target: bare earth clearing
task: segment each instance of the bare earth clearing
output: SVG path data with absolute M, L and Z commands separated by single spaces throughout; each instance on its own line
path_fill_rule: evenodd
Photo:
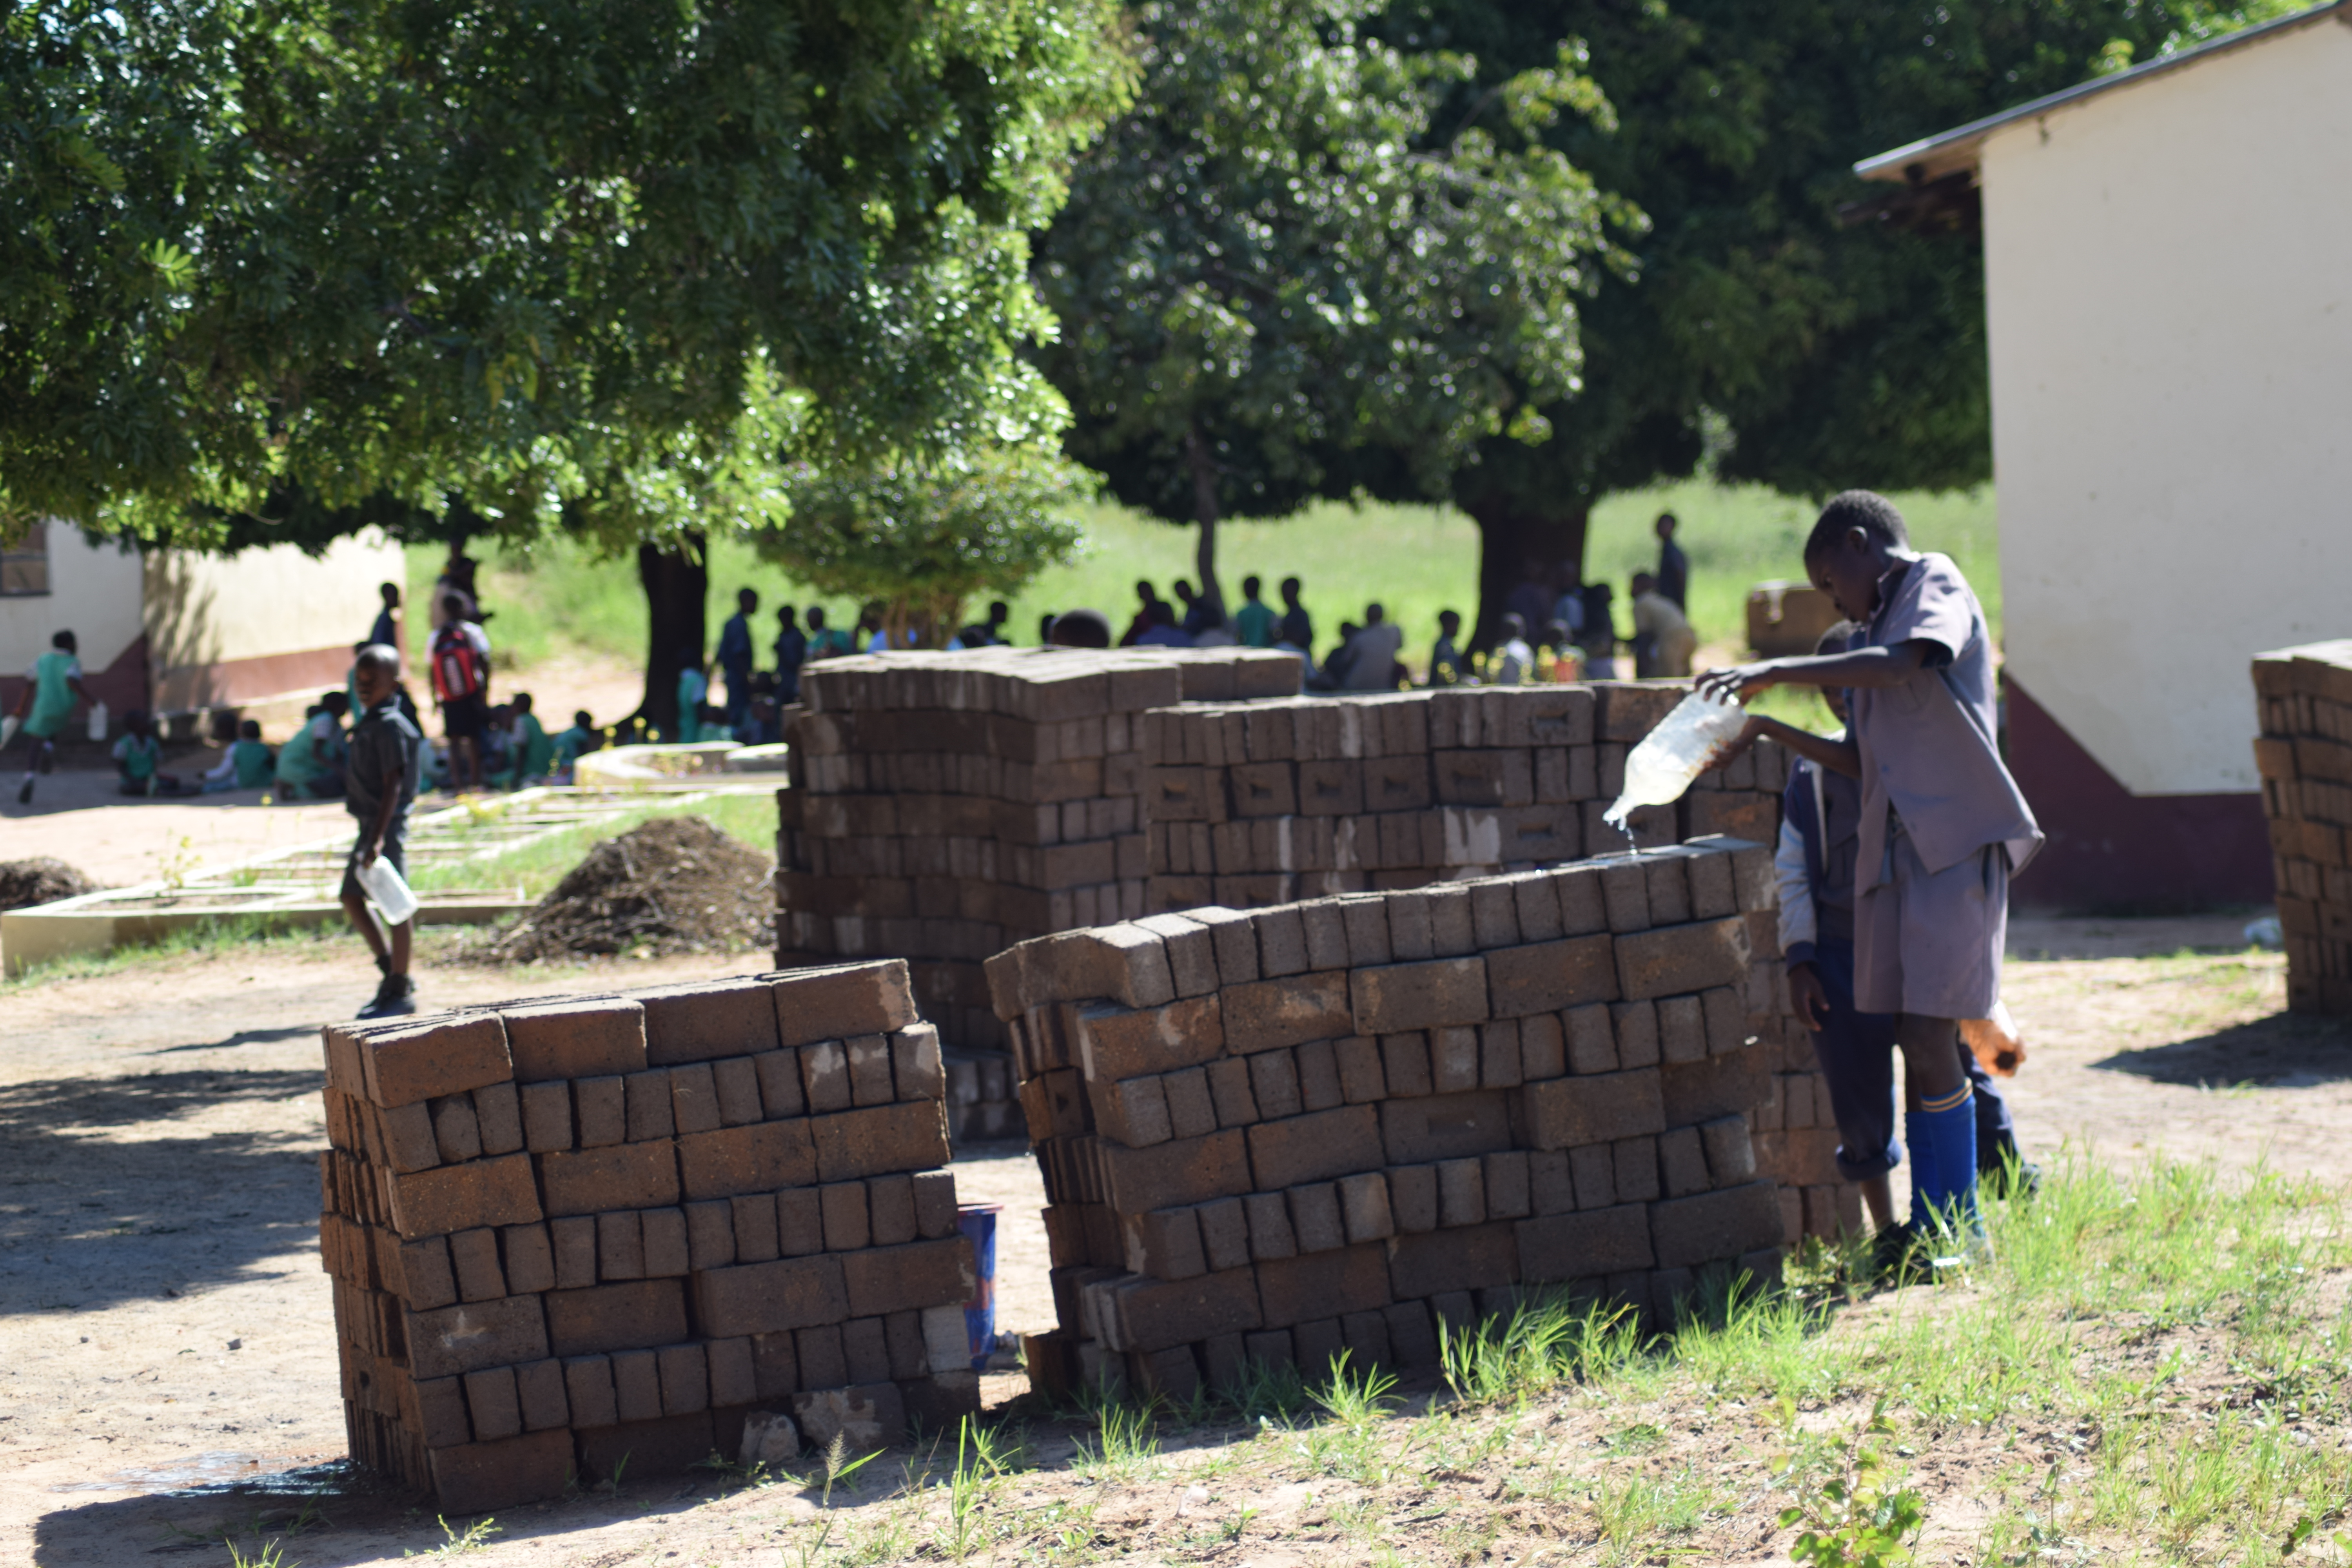
M 227 1531 L 248 1554 L 317 1504 L 285 1558 L 314 1565 L 378 1562 L 445 1543 L 433 1515 L 330 1476 L 311 1500 L 292 1471 L 339 1458 L 343 1442 L 327 1279 L 317 1264 L 318 1024 L 363 1000 L 375 978 L 352 942 L 187 955 L 0 991 L 0 1318 L 9 1352 L 0 1372 L 0 1562 L 121 1563 L 149 1556 L 225 1563 Z M 2340 1026 L 2284 1016 L 2284 963 L 2274 954 L 2230 953 L 2242 921 L 2016 922 L 2009 994 L 2032 1047 L 2014 1095 L 2028 1155 L 2047 1160 L 2070 1141 L 2129 1163 L 2163 1152 L 2243 1169 L 2262 1161 L 2340 1185 L 2352 1173 L 2352 1037 Z M 1219 1472 L 1213 1445 L 1134 1471 L 1068 1468 L 1074 1426 L 1035 1413 L 1027 1473 L 1003 1501 L 1085 1519 L 1066 1554 L 1261 1563 L 1369 1561 L 1383 1540 L 1412 1558 L 1585 1561 L 1594 1554 L 1591 1504 L 1511 1499 L 1470 1459 L 1381 1502 L 1405 1528 L 1377 1541 L 1340 1518 L 1339 1492 Z M 500 1516 L 483 1558 L 513 1564 L 778 1563 L 815 1541 L 816 1500 L 789 1486 L 739 1489 L 717 1475 L 690 1484 L 665 1479 Z M 1008 1205 L 1000 1257 L 1003 1326 L 1033 1330 L 1051 1321 L 1035 1170 L 1016 1146 L 958 1163 L 959 1195 Z M 424 974 L 427 1003 L 646 984 L 761 968 L 759 956 L 513 971 L 439 968 Z M 904 1476 L 901 1453 L 873 1463 L 835 1494 L 832 1546 L 883 1562 L 931 1543 L 940 1506 L 887 1498 Z M 1532 1434 L 1571 1467 L 1622 1450 L 1627 1410 L 1599 1411 L 1572 1395 L 1550 1402 Z M 1760 1467 L 1706 1543 L 1711 1561 L 1784 1560 Z M 1977 1478 L 1965 1443 L 1915 1473 L 1938 1528 L 1965 1532 Z M 1663 1408 L 1639 1427 L 1685 1458 L 1713 1439 Z M 1933 1305 L 1930 1292 L 1875 1296 L 1856 1313 L 1916 1313 Z M 1025 1388 L 1018 1376 L 990 1380 L 992 1405 Z M 2019 1432 L 2029 1448 L 2065 1436 Z

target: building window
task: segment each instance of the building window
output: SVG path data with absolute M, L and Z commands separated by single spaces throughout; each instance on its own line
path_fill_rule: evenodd
M 50 590 L 47 548 L 47 521 L 37 522 L 23 539 L 12 544 L 0 545 L 0 596 L 46 595 Z

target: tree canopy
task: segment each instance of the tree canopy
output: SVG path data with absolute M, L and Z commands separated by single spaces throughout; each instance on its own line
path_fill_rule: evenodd
M 1449 91 L 1473 76 L 1471 60 L 1438 52 L 1406 53 L 1363 36 L 1359 1 L 1154 0 L 1134 10 L 1140 74 L 1138 101 L 1078 163 L 1069 205 L 1038 247 L 1036 277 L 1066 331 L 1040 357 L 1077 418 L 1067 447 L 1128 501 L 1163 518 L 1199 523 L 1203 589 L 1213 594 L 1213 527 L 1222 515 L 1283 516 L 1332 484 L 1332 455 L 1374 442 L 1400 454 L 1417 482 L 1442 491 L 1446 475 L 1483 440 L 1540 439 L 1529 404 L 1568 397 L 1578 383 L 1575 301 L 1603 261 L 1602 221 L 1613 205 L 1570 160 L 1531 135 L 1566 115 L 1607 123 L 1609 110 L 1573 57 L 1547 57 L 1496 86 L 1489 114 L 1436 118 Z

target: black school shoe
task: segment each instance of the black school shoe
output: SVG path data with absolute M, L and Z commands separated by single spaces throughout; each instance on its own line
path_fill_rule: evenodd
M 414 979 L 407 974 L 394 975 L 387 974 L 372 1002 L 358 1012 L 357 1016 L 361 1021 L 410 1015 L 418 1011 Z

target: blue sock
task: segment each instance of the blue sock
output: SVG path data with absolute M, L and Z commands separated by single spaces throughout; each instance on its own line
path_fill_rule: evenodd
M 1936 1216 L 1958 1226 L 1971 1226 L 1977 1222 L 1976 1111 L 1972 1089 L 1964 1082 L 1957 1090 L 1906 1114 L 1906 1126 L 1914 1159 L 1912 1220 L 1916 1226 Z

